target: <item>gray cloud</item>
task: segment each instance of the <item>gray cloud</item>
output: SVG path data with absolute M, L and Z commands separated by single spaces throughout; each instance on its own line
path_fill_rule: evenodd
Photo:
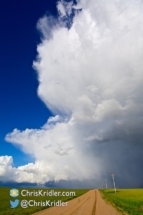
M 40 98 L 55 115 L 55 117 L 49 119 L 47 123 L 39 130 L 33 129 L 27 129 L 24 131 L 15 130 L 6 136 L 6 140 L 21 147 L 24 152 L 31 154 L 35 157 L 35 164 L 32 164 L 36 171 L 40 172 L 41 178 L 28 175 L 32 182 L 44 182 L 52 180 L 88 180 L 96 178 L 97 185 L 104 177 L 108 177 L 114 171 L 119 180 L 118 184 L 123 185 L 127 184 L 141 186 L 140 180 L 137 176 L 143 177 L 141 173 L 142 156 L 143 122 L 143 99 L 142 95 L 143 87 L 143 65 L 142 61 L 143 57 L 143 17 L 142 15 L 143 5 L 142 1 L 126 1 L 96 0 L 81 0 L 75 7 L 72 3 L 66 4 L 62 1 L 58 4 L 59 18 L 56 24 L 51 25 L 47 20 L 52 19 L 48 17 L 40 19 L 38 26 L 43 36 L 43 38 L 37 49 L 38 56 L 33 65 L 38 74 L 39 85 L 38 90 L 38 94 Z M 70 29 L 66 28 L 61 18 L 71 11 L 72 7 L 82 8 L 81 12 L 76 14 Z M 42 167 L 39 171 L 38 162 L 40 166 L 44 163 L 50 166 L 47 173 Z M 29 166 L 18 167 L 28 172 Z M 121 179 L 121 175 L 124 175 L 124 180 Z

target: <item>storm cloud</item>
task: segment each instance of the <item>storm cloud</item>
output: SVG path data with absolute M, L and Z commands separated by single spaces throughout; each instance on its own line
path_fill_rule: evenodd
M 37 71 L 39 84 L 37 93 L 39 97 L 53 113 L 54 117 L 49 118 L 43 127 L 38 129 L 27 129 L 23 131 L 16 129 L 12 132 L 6 135 L 5 140 L 21 148 L 25 153 L 29 154 L 35 158 L 35 163 L 25 165 L 25 166 L 18 167 L 19 177 L 14 177 L 18 182 L 27 181 L 34 183 L 44 183 L 49 181 L 70 180 L 91 180 L 95 179 L 95 185 L 98 184 L 106 178 L 111 178 L 111 172 L 115 173 L 119 186 L 142 186 L 142 180 L 143 176 L 141 167 L 143 160 L 143 146 L 142 142 L 143 136 L 143 48 L 143 2 L 134 0 L 127 1 L 117 0 L 80 0 L 75 6 L 73 2 L 67 3 L 61 1 L 57 3 L 57 9 L 60 15 L 57 19 L 45 16 L 40 19 L 37 26 L 41 33 L 42 37 L 41 42 L 37 48 L 38 55 L 32 66 Z M 67 22 L 72 18 L 72 25 L 68 29 Z M 27 175 L 23 178 L 23 174 Z

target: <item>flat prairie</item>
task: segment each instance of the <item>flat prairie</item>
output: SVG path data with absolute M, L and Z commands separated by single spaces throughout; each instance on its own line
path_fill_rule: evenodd
M 57 192 L 75 192 L 76 194 L 76 196 L 47 196 L 28 196 L 24 197 L 20 194 L 19 196 L 14 198 L 12 197 L 10 197 L 9 193 L 11 188 L 0 187 L 0 215 L 30 215 L 38 211 L 44 210 L 44 209 L 48 208 L 48 206 L 46 207 L 42 206 L 38 207 L 32 207 L 22 208 L 19 203 L 18 207 L 14 208 L 10 208 L 10 200 L 14 201 L 16 199 L 20 200 L 20 202 L 23 200 L 32 200 L 30 199 L 37 201 L 47 201 L 45 200 L 56 201 L 60 200 L 63 202 L 69 201 L 72 199 L 76 198 L 90 190 L 86 189 L 61 189 L 49 188 L 45 189 L 39 188 L 17 188 L 20 192 L 25 189 L 31 191 L 29 192 L 40 190 L 47 191 L 53 190 Z
M 143 189 L 117 189 L 117 190 L 116 194 L 113 189 L 109 189 L 105 190 L 100 190 L 101 194 L 102 193 L 104 198 L 116 207 L 120 211 L 123 213 L 123 211 L 130 215 L 143 215 Z

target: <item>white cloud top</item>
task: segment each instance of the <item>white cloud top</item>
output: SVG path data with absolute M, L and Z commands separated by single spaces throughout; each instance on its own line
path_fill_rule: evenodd
M 40 20 L 38 26 L 43 35 L 43 38 L 37 49 L 38 53 L 37 59 L 33 65 L 38 74 L 39 85 L 38 90 L 38 94 L 41 99 L 55 115 L 55 117 L 49 118 L 46 124 L 40 129 L 27 129 L 23 132 L 16 129 L 13 132 L 6 135 L 6 140 L 18 146 L 26 153 L 32 155 L 35 159 L 35 163 L 19 167 L 14 169 L 14 179 L 19 182 L 24 181 L 42 183 L 52 180 L 71 179 L 77 179 L 81 180 L 93 178 L 100 176 L 105 169 L 104 157 L 102 155 L 96 155 L 96 149 L 95 144 L 100 143 L 119 141 L 126 143 L 134 140 L 135 136 L 142 136 L 143 120 L 143 99 L 142 95 L 143 87 L 143 18 L 142 14 L 143 10 L 143 5 L 142 1 L 102 0 L 81 0 L 75 7 L 72 2 L 67 4 L 63 0 L 56 5 L 59 13 L 59 20 L 55 23 L 50 21 L 52 17 L 45 17 Z M 73 19 L 73 23 L 70 29 L 67 29 L 62 21 L 64 16 L 70 16 L 72 8 L 82 8 L 82 11 L 78 12 Z M 4 165 L 1 166 L 2 177 L 10 173 L 12 166 L 12 157 L 1 157 L 1 163 L 5 162 L 6 170 L 4 172 Z

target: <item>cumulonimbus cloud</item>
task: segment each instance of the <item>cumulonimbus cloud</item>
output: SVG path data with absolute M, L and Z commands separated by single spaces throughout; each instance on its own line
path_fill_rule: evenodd
M 142 15 L 143 5 L 142 1 L 133 1 L 89 0 L 81 0 L 75 5 L 71 2 L 68 4 L 63 1 L 59 2 L 57 6 L 59 13 L 59 17 L 57 21 L 51 22 L 52 17 L 44 17 L 39 20 L 38 27 L 43 35 L 41 43 L 37 47 L 38 56 L 32 65 L 37 72 L 39 81 L 38 94 L 40 98 L 53 113 L 55 117 L 48 119 L 47 123 L 40 129 L 27 129 L 23 132 L 16 129 L 12 132 L 6 135 L 6 141 L 18 146 L 26 153 L 34 156 L 35 160 L 34 164 L 18 167 L 21 176 L 26 172 L 27 181 L 42 183 L 52 180 L 87 179 L 101 177 L 102 173 L 106 169 L 110 170 L 110 165 L 106 166 L 104 159 L 105 152 L 109 145 L 117 141 L 121 143 L 121 149 L 124 144 L 132 143 L 137 145 L 140 140 L 136 137 L 142 137 L 143 123 L 143 99 L 142 95 L 143 87 L 143 24 L 143 17 Z M 64 15 L 70 17 L 72 10 L 83 9 L 74 16 L 72 25 L 69 30 L 64 23 L 68 19 L 63 19 Z M 94 146 L 105 143 L 102 153 L 97 153 L 99 149 Z M 19 176 L 16 180 L 25 180 Z

